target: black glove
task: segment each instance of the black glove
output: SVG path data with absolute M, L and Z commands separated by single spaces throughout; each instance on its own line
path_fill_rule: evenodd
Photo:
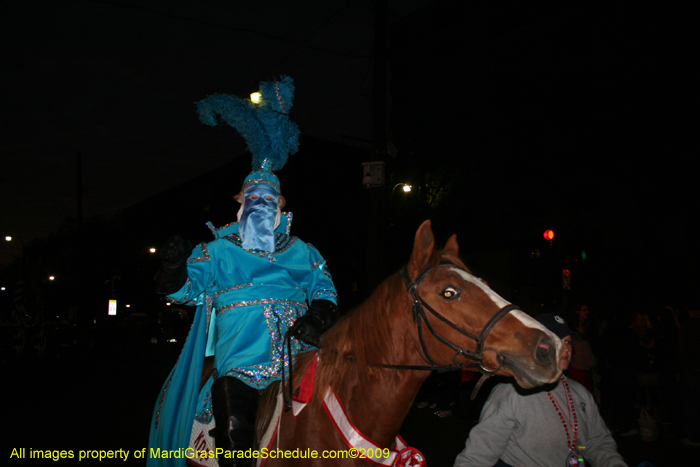
M 321 347 L 321 335 L 327 330 L 335 324 L 339 316 L 339 308 L 331 301 L 322 299 L 318 299 L 313 301 L 305 314 L 298 318 L 290 329 L 291 335 L 312 346 Z
M 190 242 L 176 234 L 169 237 L 161 249 L 161 256 L 162 262 L 161 267 L 155 277 L 155 289 L 156 293 L 165 295 L 172 294 L 180 290 L 187 280 L 187 259 L 192 251 L 192 247 Z

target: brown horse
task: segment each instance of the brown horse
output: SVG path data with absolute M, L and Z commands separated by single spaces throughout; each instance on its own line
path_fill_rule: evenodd
M 316 369 L 313 396 L 305 407 L 295 416 L 289 411 L 283 413 L 268 449 L 305 452 L 304 458 L 267 457 L 262 464 L 266 467 L 291 466 L 368 465 L 363 458 L 322 458 L 323 450 L 348 450 L 347 433 L 343 435 L 335 427 L 344 423 L 330 418 L 324 399 L 330 387 L 345 411 L 346 420 L 365 438 L 382 448 L 395 448 L 398 432 L 420 387 L 432 369 L 445 365 L 465 364 L 476 359 L 482 372 L 513 376 L 521 386 L 528 388 L 556 381 L 561 372 L 559 366 L 560 340 L 533 319 L 501 298 L 482 281 L 472 275 L 459 258 L 456 237 L 450 237 L 444 250 L 437 252 L 430 222 L 426 220 L 417 231 L 410 261 L 403 272 L 395 274 L 384 281 L 364 304 L 345 316 L 323 336 L 323 347 L 318 353 L 304 353 L 297 358 L 293 382 L 297 394 L 306 366 L 314 362 Z M 274 403 L 262 403 L 260 412 L 258 434 L 269 420 Z M 269 402 L 277 396 L 274 389 L 267 393 Z M 307 458 L 310 451 L 316 451 L 318 458 Z

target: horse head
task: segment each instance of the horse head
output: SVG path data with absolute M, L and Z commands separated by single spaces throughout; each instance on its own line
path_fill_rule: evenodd
M 472 274 L 460 260 L 456 234 L 449 238 L 444 250 L 437 251 L 430 221 L 425 221 L 417 231 L 410 260 L 403 273 L 406 286 L 414 301 L 413 307 L 414 319 L 419 329 L 416 345 L 421 351 L 424 358 L 434 365 L 465 364 L 488 374 L 514 376 L 520 387 L 529 388 L 556 381 L 561 373 L 560 364 L 561 340 L 538 322 L 494 292 L 486 283 Z

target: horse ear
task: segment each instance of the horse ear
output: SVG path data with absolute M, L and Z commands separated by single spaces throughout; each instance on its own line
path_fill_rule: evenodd
M 420 273 L 428 264 L 435 248 L 435 244 L 434 235 L 431 228 L 431 220 L 426 220 L 421 224 L 416 233 L 412 254 L 407 267 L 411 279 L 415 280 Z
M 452 234 L 454 235 L 450 236 L 447 242 L 445 247 L 445 251 L 456 256 L 459 256 L 459 249 L 457 241 L 457 237 L 456 234 Z

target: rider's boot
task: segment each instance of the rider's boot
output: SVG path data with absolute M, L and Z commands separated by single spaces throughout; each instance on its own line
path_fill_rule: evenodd
M 212 434 L 215 439 L 216 449 L 220 448 L 230 453 L 230 457 L 226 458 L 223 454 L 218 456 L 219 467 L 247 467 L 251 465 L 251 459 L 235 457 L 230 451 L 245 451 L 253 447 L 254 439 L 255 419 L 258 406 L 259 392 L 236 378 L 228 376 L 218 377 L 212 386 L 212 408 L 217 427 Z

